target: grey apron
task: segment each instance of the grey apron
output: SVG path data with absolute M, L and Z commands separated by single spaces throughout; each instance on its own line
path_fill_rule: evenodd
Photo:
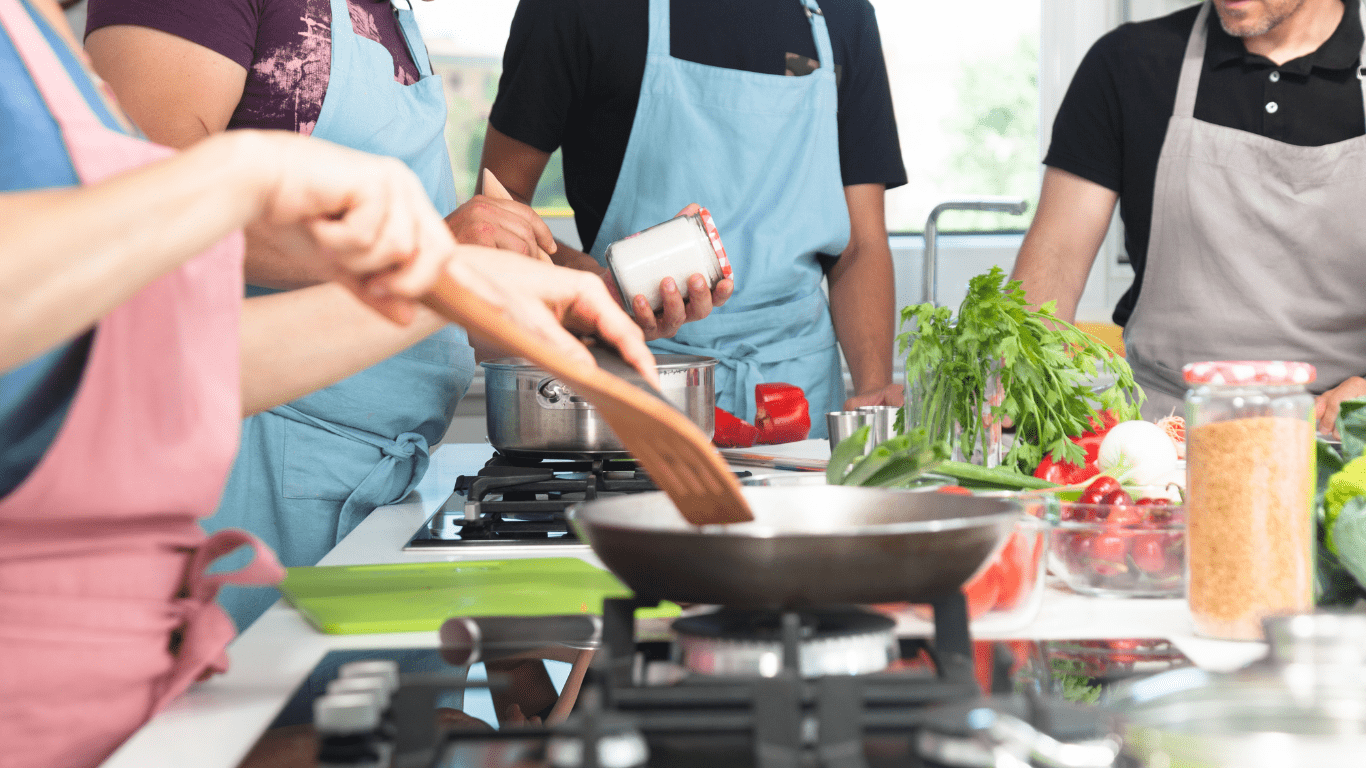
M 1360 212 L 1366 197 L 1366 136 L 1319 147 L 1296 146 L 1244 131 L 1197 121 L 1193 116 L 1205 51 L 1210 2 L 1201 7 L 1186 50 L 1175 105 L 1157 167 L 1150 244 L 1139 299 L 1123 334 L 1129 363 L 1149 398 L 1141 410 L 1148 420 L 1183 410 L 1183 364 L 1205 360 L 1294 360 L 1312 363 L 1319 371 L 1315 391 L 1331 388 L 1350 376 L 1366 374 L 1366 216 Z M 1366 79 L 1360 72 L 1366 104 Z

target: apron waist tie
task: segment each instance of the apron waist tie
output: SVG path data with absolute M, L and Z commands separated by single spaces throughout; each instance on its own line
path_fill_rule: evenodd
M 153 711 L 158 711 L 195 682 L 228 669 L 226 646 L 236 633 L 234 623 L 215 601 L 223 585 L 274 585 L 284 579 L 286 573 L 271 550 L 249 533 L 236 529 L 224 529 L 207 538 L 195 551 L 188 568 L 184 597 L 177 598 L 170 607 L 173 616 L 182 621 L 174 666 L 156 693 Z M 213 562 L 243 546 L 250 546 L 255 556 L 245 567 L 229 573 L 211 574 L 206 572 Z
M 320 419 L 288 405 L 273 408 L 271 413 L 319 428 L 341 437 L 372 446 L 381 452 L 382 457 L 342 503 L 335 534 L 334 545 L 338 543 L 376 507 L 396 502 L 408 495 L 425 473 L 430 461 L 429 448 L 425 437 L 415 432 L 404 432 L 391 439 L 373 433 Z M 409 464 L 408 476 L 401 489 L 395 490 L 392 479 L 403 462 Z

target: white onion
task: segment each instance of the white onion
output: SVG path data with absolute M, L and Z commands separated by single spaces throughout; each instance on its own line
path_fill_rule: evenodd
M 1170 437 L 1163 429 L 1150 422 L 1135 420 L 1120 423 L 1111 428 L 1100 444 L 1097 464 L 1101 473 L 1113 476 L 1126 485 L 1145 486 L 1163 484 L 1172 471 L 1176 469 L 1178 460 L 1176 450 Z

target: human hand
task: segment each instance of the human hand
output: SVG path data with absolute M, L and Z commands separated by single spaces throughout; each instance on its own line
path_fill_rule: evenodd
M 904 405 L 904 386 L 892 383 L 870 391 L 858 394 L 846 400 L 843 409 L 847 411 L 854 410 L 862 406 L 886 405 L 899 407 Z
M 519 253 L 549 262 L 549 253 L 554 253 L 557 247 L 548 226 L 530 207 L 514 200 L 504 191 L 499 195 L 492 189 L 487 189 L 488 194 L 477 194 L 446 217 L 446 222 L 458 243 L 494 247 Z
M 683 324 L 706 318 L 713 309 L 725 303 L 733 293 L 734 281 L 729 278 L 723 279 L 709 292 L 706 279 L 700 274 L 694 274 L 687 280 L 688 297 L 686 303 L 673 277 L 666 277 L 660 284 L 663 306 L 659 314 L 652 311 L 645 295 L 637 295 L 632 301 L 632 311 L 636 322 L 643 330 L 646 340 L 673 337 Z
M 663 305 L 658 314 L 651 309 L 645 295 L 637 295 L 632 299 L 631 310 L 637 322 L 645 333 L 646 340 L 673 337 L 684 323 L 696 321 L 707 317 L 715 307 L 721 306 L 733 295 L 734 281 L 729 278 L 722 279 L 709 292 L 706 278 L 699 273 L 688 277 L 687 286 L 688 294 L 686 303 L 677 283 L 671 276 L 661 281 L 660 286 Z M 696 214 L 702 210 L 698 204 L 692 202 L 674 217 Z M 611 280 L 604 271 L 604 280 L 610 284 Z
M 256 165 L 270 170 L 263 180 L 259 211 L 247 228 L 255 236 L 301 259 L 322 262 L 324 274 L 349 288 L 363 301 L 395 322 L 406 324 L 412 319 L 417 299 L 429 289 L 456 248 L 452 237 L 415 174 L 398 160 L 366 154 L 321 140 L 274 132 L 243 132 L 252 150 L 272 159 Z
M 1353 375 L 1337 386 L 1316 397 L 1314 411 L 1317 424 L 1317 431 L 1322 434 L 1330 434 L 1336 437 L 1340 437 L 1337 432 L 1336 423 L 1341 403 L 1348 400 L 1366 396 L 1366 379 Z
M 491 304 L 511 323 L 520 327 L 554 349 L 559 355 L 590 366 L 596 365 L 590 352 L 570 331 L 585 335 L 594 335 L 615 347 L 628 364 L 637 369 L 648 382 L 659 385 L 653 355 L 645 345 L 643 332 L 612 298 L 602 280 L 588 272 L 559 267 L 528 259 L 508 252 L 473 246 L 457 246 L 457 255 L 448 265 L 449 272 L 458 284 Z

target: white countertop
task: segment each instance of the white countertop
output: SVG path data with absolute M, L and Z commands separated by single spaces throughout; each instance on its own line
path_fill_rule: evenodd
M 196 685 L 135 734 L 103 764 L 108 768 L 235 768 L 325 653 L 337 649 L 437 647 L 436 632 L 361 635 L 325 635 L 316 631 L 292 608 L 280 601 L 229 646 L 230 672 Z M 1185 600 L 1109 600 L 1086 598 L 1050 585 L 1039 617 L 1026 628 L 1008 633 L 974 632 L 974 638 L 1093 639 L 1133 637 L 1168 638 L 1200 667 L 1217 670 L 1235 669 L 1265 654 L 1262 644 L 1213 641 L 1194 637 Z M 491 558 L 489 552 L 404 552 L 401 547 L 449 496 L 459 474 L 471 474 L 492 455 L 488 444 L 452 444 L 439 447 L 421 484 L 403 503 L 378 509 L 320 562 L 324 565 L 454 561 Z M 591 550 L 571 553 L 601 568 Z M 496 558 L 535 557 L 537 553 L 500 553 Z M 817 454 L 825 441 L 806 441 Z

